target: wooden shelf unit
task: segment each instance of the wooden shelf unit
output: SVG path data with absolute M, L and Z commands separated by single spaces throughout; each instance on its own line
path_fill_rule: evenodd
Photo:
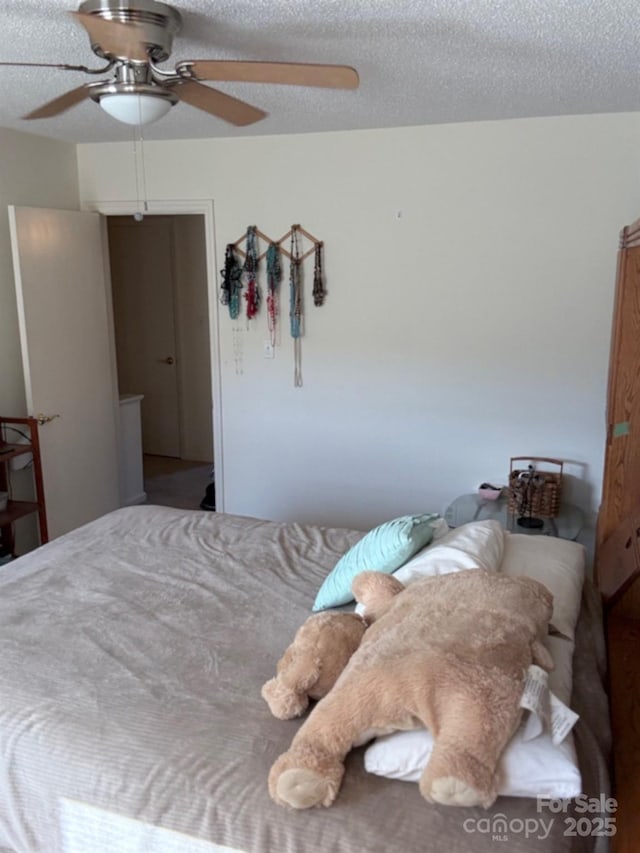
M 41 460 L 37 418 L 0 417 L 0 491 L 11 492 L 11 481 L 9 464 L 12 459 L 27 454 L 32 454 L 33 475 L 36 497 L 36 501 L 22 501 L 9 499 L 6 509 L 0 511 L 0 547 L 3 552 L 16 556 L 13 523 L 23 517 L 37 512 L 41 545 L 48 541 L 46 510 L 41 464 Z M 27 428 L 30 440 L 26 443 L 15 443 L 4 440 L 11 432 L 4 427 Z

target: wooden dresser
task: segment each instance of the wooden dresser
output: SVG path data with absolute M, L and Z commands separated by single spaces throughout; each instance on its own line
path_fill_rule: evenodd
M 636 220 L 620 233 L 608 381 L 606 439 L 602 499 L 599 512 L 596 546 L 596 576 L 606 610 L 612 723 L 614 738 L 614 795 L 620 803 L 616 818 L 618 830 L 612 845 L 613 853 L 631 853 L 640 850 L 640 582 L 638 578 L 640 571 L 640 220 Z
M 640 848 L 640 580 L 640 511 L 638 511 L 600 546 L 597 557 L 598 582 L 603 598 L 605 609 L 608 652 L 610 709 L 613 737 L 613 796 L 619 801 L 616 816 L 617 833 L 612 840 L 611 853 L 636 853 Z

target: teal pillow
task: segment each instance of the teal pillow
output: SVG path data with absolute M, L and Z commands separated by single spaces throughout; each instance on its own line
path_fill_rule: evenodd
M 313 611 L 319 611 L 345 604 L 353 600 L 351 585 L 355 576 L 362 571 L 369 570 L 391 573 L 400 567 L 418 551 L 432 540 L 434 527 L 440 515 L 432 513 L 428 514 L 403 516 L 384 523 L 370 531 L 347 552 L 343 555 L 321 586 L 313 606 Z

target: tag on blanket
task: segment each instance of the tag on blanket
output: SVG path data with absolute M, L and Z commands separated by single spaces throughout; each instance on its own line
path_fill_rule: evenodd
M 520 706 L 530 712 L 524 727 L 523 740 L 528 742 L 541 734 L 543 730 L 550 730 L 552 742 L 556 746 L 564 740 L 580 716 L 568 707 L 548 689 L 548 674 L 543 668 L 530 664 L 525 680 Z
M 549 728 L 551 716 L 551 710 L 550 693 L 548 687 L 548 673 L 540 667 L 532 664 L 528 669 L 524 683 L 523 694 L 520 701 L 520 707 L 530 711 L 524 730 L 523 738 L 526 742 L 540 735 L 545 728 Z
M 579 718 L 578 714 L 568 707 L 554 694 L 550 692 L 551 702 L 551 735 L 553 744 L 558 745 L 564 740 Z

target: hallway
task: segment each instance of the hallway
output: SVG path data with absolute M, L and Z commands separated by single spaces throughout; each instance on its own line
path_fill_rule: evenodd
M 211 463 L 188 461 L 167 457 L 145 454 L 143 458 L 144 486 L 147 496 L 147 503 L 189 509 L 200 509 L 200 503 L 205 496 L 206 488 L 210 484 L 213 467 Z

